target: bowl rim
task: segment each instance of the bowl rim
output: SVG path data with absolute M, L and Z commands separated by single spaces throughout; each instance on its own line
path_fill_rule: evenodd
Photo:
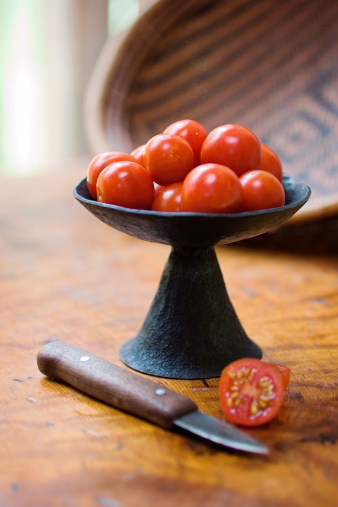
M 76 199 L 85 203 L 102 208 L 110 209 L 135 215 L 141 215 L 163 217 L 163 218 L 180 217 L 198 218 L 199 217 L 208 218 L 223 217 L 234 218 L 238 217 L 255 216 L 280 212 L 282 210 L 295 209 L 293 208 L 303 206 L 309 199 L 311 195 L 311 190 L 308 185 L 284 173 L 282 182 L 285 190 L 285 185 L 295 182 L 304 189 L 304 196 L 298 201 L 286 204 L 280 207 L 271 208 L 247 212 L 225 213 L 186 212 L 164 212 L 149 210 L 129 208 L 116 205 L 108 204 L 99 202 L 91 198 L 88 198 L 79 193 L 79 189 L 85 186 L 86 188 L 87 177 L 83 178 L 76 186 L 73 191 L 73 194 Z

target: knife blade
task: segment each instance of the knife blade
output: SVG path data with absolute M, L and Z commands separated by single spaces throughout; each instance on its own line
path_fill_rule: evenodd
M 263 454 L 269 453 L 269 449 L 247 434 L 231 425 L 199 411 L 197 405 L 190 399 L 176 392 L 161 384 L 113 364 L 104 359 L 73 345 L 58 341 L 54 341 L 43 346 L 39 351 L 37 357 L 37 364 L 40 372 L 50 378 L 63 381 L 81 391 L 108 404 L 169 430 L 176 426 L 213 442 L 229 448 L 252 453 Z

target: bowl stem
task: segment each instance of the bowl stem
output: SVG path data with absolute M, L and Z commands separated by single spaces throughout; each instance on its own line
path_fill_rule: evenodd
M 182 248 L 173 247 L 164 269 L 157 292 L 143 324 L 136 337 L 121 346 L 120 355 L 121 360 L 130 367 L 141 372 L 156 376 L 183 379 L 197 379 L 218 377 L 226 365 L 235 360 L 244 357 L 262 358 L 262 350 L 246 335 L 229 298 L 214 247 L 204 249 Z

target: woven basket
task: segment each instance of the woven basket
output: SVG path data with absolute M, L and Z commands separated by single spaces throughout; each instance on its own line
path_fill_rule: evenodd
M 332 215 L 338 211 L 338 2 L 334 0 L 161 0 L 150 5 L 133 26 L 117 37 L 108 40 L 94 70 L 88 89 L 85 107 L 85 120 L 89 140 L 94 154 L 111 149 L 130 151 L 178 119 L 191 118 L 203 123 L 209 130 L 224 123 L 237 123 L 251 128 L 264 143 L 272 147 L 280 156 L 285 172 L 309 185 L 312 190 L 311 199 L 292 220 L 302 222 Z

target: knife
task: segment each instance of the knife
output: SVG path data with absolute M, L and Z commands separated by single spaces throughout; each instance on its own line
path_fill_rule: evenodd
M 252 453 L 265 454 L 269 452 L 267 448 L 253 438 L 233 426 L 199 411 L 197 405 L 190 399 L 156 382 L 115 365 L 76 346 L 57 341 L 53 341 L 43 346 L 38 353 L 37 362 L 39 370 L 45 375 L 54 379 L 61 380 L 101 401 L 135 415 L 168 430 L 179 427 L 211 441 L 229 448 Z

